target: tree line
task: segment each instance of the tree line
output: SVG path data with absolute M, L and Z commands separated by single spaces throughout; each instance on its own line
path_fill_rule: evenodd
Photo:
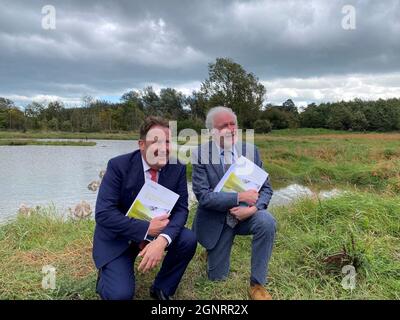
M 22 110 L 10 100 L 0 97 L 0 130 L 42 130 L 84 132 L 101 132 L 134 131 L 138 129 L 144 117 L 151 115 L 157 115 L 169 119 L 178 120 L 178 130 L 185 128 L 192 128 L 198 131 L 204 127 L 205 116 L 210 108 L 217 105 L 225 105 L 231 107 L 237 115 L 241 128 L 254 128 L 256 132 L 265 133 L 274 129 L 297 128 L 325 128 L 337 130 L 372 131 L 391 131 L 400 130 L 400 99 L 396 98 L 384 100 L 370 101 L 356 100 L 317 104 L 312 103 L 303 108 L 298 108 L 290 98 L 281 105 L 265 104 L 266 88 L 253 73 L 247 71 L 239 64 L 227 58 L 217 58 L 215 62 L 208 65 L 208 78 L 203 81 L 199 90 L 186 95 L 172 88 L 162 88 L 158 94 L 152 87 L 127 92 L 122 95 L 119 102 L 96 100 L 89 96 L 83 97 L 80 107 L 66 108 L 62 101 L 55 101 L 44 104 L 37 102 L 30 103 Z

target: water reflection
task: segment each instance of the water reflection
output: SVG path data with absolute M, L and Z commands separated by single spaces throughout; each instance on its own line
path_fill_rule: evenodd
M 328 190 L 324 190 L 317 192 L 312 191 L 311 189 L 305 186 L 297 184 L 292 184 L 286 187 L 275 190 L 269 206 L 278 206 L 290 204 L 292 202 L 301 198 L 307 197 L 311 197 L 316 196 L 322 199 L 336 196 L 340 195 L 341 191 L 337 189 Z

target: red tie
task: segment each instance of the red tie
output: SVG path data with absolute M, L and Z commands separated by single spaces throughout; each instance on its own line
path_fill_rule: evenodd
M 150 168 L 149 171 L 151 176 L 151 180 L 155 182 L 157 182 L 157 173 L 158 171 L 152 168 Z
M 151 180 L 157 183 L 157 173 L 158 171 L 152 168 L 151 168 L 147 171 L 149 171 L 151 176 Z M 139 244 L 139 249 L 141 250 L 145 249 L 144 248 L 148 243 L 148 241 L 144 240 Z

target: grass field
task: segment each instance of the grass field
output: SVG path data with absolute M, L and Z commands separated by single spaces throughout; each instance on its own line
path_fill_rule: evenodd
M 256 136 L 255 143 L 260 149 L 265 166 L 274 181 L 281 183 L 296 181 L 305 184 L 322 184 L 342 187 L 346 186 L 371 189 L 379 191 L 384 191 L 400 192 L 400 133 L 386 134 L 377 133 L 371 134 L 328 133 L 317 135 L 309 135 L 294 131 L 292 135 L 288 133 Z
M 270 283 L 268 288 L 276 299 L 400 299 L 400 197 L 361 193 L 350 194 L 320 202 L 316 199 L 305 199 L 289 207 L 276 209 L 274 213 L 278 221 L 277 239 L 270 266 Z M 51 208 L 46 208 L 30 217 L 21 216 L 14 222 L 0 228 L 0 299 L 97 299 L 95 292 L 96 273 L 91 258 L 92 239 L 94 224 L 93 220 L 75 221 L 62 221 Z M 176 295 L 176 299 L 247 299 L 247 288 L 250 266 L 250 237 L 236 237 L 234 245 L 230 276 L 226 282 L 208 282 L 205 271 L 206 262 L 203 248 L 199 247 L 183 279 Z M 148 299 L 148 289 L 157 271 L 153 271 L 148 274 L 137 274 L 136 299 Z M 56 267 L 56 290 L 45 290 L 41 288 L 42 275 L 41 271 L 44 264 Z M 355 265 L 357 273 L 354 290 L 345 290 L 341 284 L 345 275 L 341 273 L 341 267 L 347 264 Z M 338 252 L 340 258 L 332 259 Z
M 264 164 L 265 169 L 269 172 L 273 186 L 284 186 L 294 182 L 316 187 L 322 186 L 327 187 L 353 188 L 399 193 L 400 189 L 400 133 L 352 133 L 319 129 L 299 129 L 295 130 L 282 130 L 274 131 L 270 134 L 255 136 L 255 143 L 259 148 Z M 191 166 L 188 165 L 188 177 L 191 177 Z
M 277 238 L 271 261 L 268 288 L 276 299 L 400 299 L 400 134 L 355 133 L 302 129 L 298 130 L 284 130 L 263 136 L 257 134 L 256 143 L 260 149 L 265 165 L 271 176 L 274 185 L 286 185 L 293 182 L 299 182 L 317 188 L 326 185 L 343 189 L 348 191 L 338 197 L 325 200 L 315 199 L 303 199 L 286 207 L 274 208 L 273 212 L 278 222 Z M 19 216 L 16 220 L 0 227 L 0 299 L 98 299 L 94 291 L 96 274 L 91 257 L 92 240 L 94 224 L 92 220 L 76 221 L 60 219 L 53 208 L 43 208 L 30 217 Z M 205 271 L 206 261 L 203 249 L 199 246 L 176 295 L 177 299 L 247 299 L 247 287 L 250 269 L 250 237 L 237 237 L 233 248 L 231 270 L 228 280 L 223 282 L 208 282 Z M 49 264 L 57 268 L 57 290 L 45 290 L 41 289 L 42 267 Z M 148 289 L 156 271 L 145 275 L 137 274 L 136 299 L 148 299 Z M 357 273 L 354 291 L 342 288 L 342 282 L 346 275 L 341 272 L 343 265 L 354 265 Z M 192 208 L 188 225 L 190 227 L 195 208 Z

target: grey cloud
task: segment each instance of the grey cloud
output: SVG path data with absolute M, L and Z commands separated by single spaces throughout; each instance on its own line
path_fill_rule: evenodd
M 230 57 L 258 76 L 261 80 L 268 81 L 278 78 L 292 78 L 329 77 L 333 75 L 391 73 L 400 71 L 400 2 L 395 0 L 375 1 L 348 0 L 330 1 L 159 1 L 51 1 L 57 11 L 57 29 L 53 31 L 41 30 L 41 8 L 50 1 L 0 1 L 0 95 L 54 95 L 75 98 L 87 93 L 94 95 L 117 95 L 129 88 L 140 88 L 150 83 L 184 87 L 185 83 L 201 82 L 207 75 L 207 63 L 214 61 L 217 56 Z M 341 23 L 343 16 L 341 8 L 349 4 L 356 8 L 357 30 L 343 30 Z

